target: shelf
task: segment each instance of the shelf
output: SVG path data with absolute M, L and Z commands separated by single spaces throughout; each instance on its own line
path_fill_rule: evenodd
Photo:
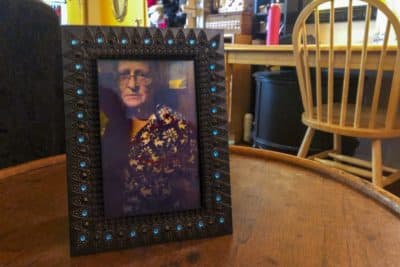
M 258 13 L 254 14 L 256 17 L 268 16 L 267 15 L 267 13 Z

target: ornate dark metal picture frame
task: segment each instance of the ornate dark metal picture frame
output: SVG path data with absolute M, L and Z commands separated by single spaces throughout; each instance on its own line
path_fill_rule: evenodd
M 79 255 L 180 240 L 204 238 L 232 233 L 228 138 L 226 113 L 225 106 L 223 35 L 221 31 L 186 29 L 159 29 L 124 27 L 64 26 L 62 30 L 67 156 L 67 174 L 70 227 L 70 255 Z M 147 89 L 158 80 L 167 80 L 165 92 L 192 91 L 192 98 L 180 99 L 182 103 L 187 101 L 186 108 L 177 109 L 164 105 L 175 96 L 162 97 L 157 93 L 158 99 L 163 99 L 154 114 L 141 120 L 145 126 L 138 130 L 130 129 L 129 134 L 135 133 L 125 149 L 117 149 L 117 139 L 110 139 L 107 149 L 104 140 L 107 130 L 109 115 L 103 111 L 105 104 L 113 102 L 113 97 L 120 101 L 111 110 L 123 107 L 137 118 L 139 113 L 146 113 L 143 105 L 136 107 L 153 89 Z M 114 84 L 119 90 L 107 90 L 111 97 L 101 92 L 108 85 Z M 192 69 L 183 77 L 175 79 L 171 73 L 180 73 Z M 178 146 L 190 143 L 189 133 L 193 137 L 190 155 L 187 147 Z M 124 164 L 114 164 L 113 159 L 121 155 Z M 118 191 L 113 187 L 119 183 L 122 189 Z M 187 172 L 189 160 L 194 166 Z M 159 69 L 151 72 L 149 66 L 154 66 Z M 121 208 L 121 212 L 113 214 L 115 208 Z M 160 78 L 160 68 L 166 76 Z M 111 71 L 106 72 L 108 66 L 114 66 Z M 120 133 L 128 134 L 127 130 L 121 129 Z M 117 170 L 110 175 L 106 170 Z M 112 202 L 120 197 L 123 202 Z M 130 195 L 124 198 L 128 189 Z M 185 198 L 185 193 L 193 199 Z M 137 69 L 138 64 L 142 66 L 141 70 Z M 124 95 L 125 86 L 128 93 Z M 193 118 L 186 121 L 184 117 Z

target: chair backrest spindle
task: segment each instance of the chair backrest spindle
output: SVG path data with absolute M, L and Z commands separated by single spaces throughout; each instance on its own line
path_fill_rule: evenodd
M 335 15 L 334 2 L 335 1 L 331 0 L 330 11 L 330 35 L 329 50 L 329 54 L 328 81 L 328 90 L 327 121 L 328 123 L 332 123 L 333 115 L 333 111 L 334 89 L 334 29 Z
M 306 24 L 304 23 L 302 29 L 303 27 L 303 51 L 304 51 L 303 55 L 304 59 L 303 58 L 304 66 L 305 70 L 304 68 L 305 83 L 307 100 L 307 104 L 309 111 L 312 111 L 313 104 L 312 95 L 312 90 L 310 74 L 310 70 L 308 60 L 309 56 L 308 49 L 306 48 L 308 44 L 307 39 L 307 33 Z M 313 112 L 309 112 L 308 114 L 309 118 L 313 118 Z
M 352 10 L 353 1 L 349 0 L 348 11 L 348 21 L 347 38 L 346 55 L 345 68 L 343 86 L 341 105 L 340 120 L 340 125 L 345 127 L 347 113 L 348 93 L 349 93 L 350 73 L 351 56 L 352 38 L 352 30 L 353 8 Z
M 371 13 L 371 6 L 372 5 L 368 4 L 367 9 L 365 21 L 365 29 L 362 50 L 361 57 L 360 70 L 358 83 L 357 94 L 355 110 L 354 115 L 355 113 L 354 120 L 354 127 L 359 127 L 360 125 L 361 114 L 363 101 L 364 89 L 365 74 L 366 66 L 367 54 L 368 38 Z
M 385 32 L 383 45 L 381 49 L 379 63 L 378 67 L 376 80 L 374 89 L 374 93 L 371 108 L 369 125 L 368 126 L 369 128 L 373 128 L 375 127 L 376 119 L 376 115 L 378 108 L 379 100 L 381 89 L 383 74 L 383 65 L 386 53 L 388 42 L 390 30 L 390 26 L 391 26 L 389 21 L 387 21 Z
M 317 119 L 318 121 L 322 121 L 322 99 L 321 78 L 321 71 L 320 60 L 321 62 L 320 55 L 320 45 L 318 41 L 316 41 L 315 61 L 316 67 L 315 71 L 316 85 L 316 91 L 317 97 L 316 95 L 317 109 Z M 314 14 L 315 22 L 314 20 L 315 28 L 315 39 L 318 40 L 320 39 L 320 27 L 319 22 L 320 20 L 319 15 L 319 11 L 316 7 L 316 9 L 314 9 Z
M 389 99 L 388 107 L 386 116 L 385 127 L 387 129 L 393 129 L 395 126 L 397 111 L 399 101 L 399 97 L 400 75 L 400 52 L 398 49 L 397 53 L 395 62 L 396 62 L 395 68 L 393 76 L 390 94 Z M 397 42 L 400 42 L 400 40 L 397 40 Z
M 299 64 L 302 66 L 297 67 L 296 70 L 299 83 L 300 90 L 300 94 L 302 99 L 303 108 L 306 113 L 307 114 L 308 114 L 309 108 L 307 105 L 306 89 L 304 76 L 304 71 L 305 67 L 303 65 L 303 61 L 297 61 L 296 65 L 297 64 Z M 297 48 L 295 53 L 299 54 L 300 57 L 302 57 L 304 52 L 301 46 L 301 39 L 302 37 L 299 39 L 293 41 L 298 43 L 295 45 Z M 302 28 L 298 30 L 302 32 L 300 36 L 302 36 L 303 28 Z

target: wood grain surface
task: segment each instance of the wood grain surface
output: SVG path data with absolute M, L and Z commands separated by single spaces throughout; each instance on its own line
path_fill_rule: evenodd
M 399 266 L 400 254 L 400 225 L 398 208 L 400 203 L 397 198 L 369 184 L 355 180 L 341 179 L 346 175 L 339 171 L 331 171 L 325 166 L 320 168 L 318 163 L 273 152 L 246 148 L 232 147 L 231 168 L 234 235 L 200 240 L 193 240 L 72 258 L 69 257 L 69 248 L 67 209 L 65 163 L 61 162 L 0 179 L 0 266 L 163 266 L 167 267 L 194 266 Z

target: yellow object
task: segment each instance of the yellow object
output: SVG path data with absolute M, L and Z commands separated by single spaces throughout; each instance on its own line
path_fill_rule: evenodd
M 68 24 L 75 25 L 83 25 L 87 24 L 86 5 L 86 0 L 68 0 L 67 3 L 67 8 Z
M 172 89 L 183 89 L 187 87 L 186 80 L 187 79 L 177 79 L 173 80 L 169 80 L 169 88 Z
M 67 8 L 68 24 L 81 25 L 100 25 L 123 26 L 147 26 L 147 6 L 146 1 L 142 0 L 88 0 L 67 0 Z M 113 3 L 117 5 L 115 7 Z
M 104 133 L 106 128 L 109 121 L 108 117 L 107 117 L 103 111 L 100 111 L 100 117 L 99 115 L 100 121 L 100 133 L 102 137 Z

